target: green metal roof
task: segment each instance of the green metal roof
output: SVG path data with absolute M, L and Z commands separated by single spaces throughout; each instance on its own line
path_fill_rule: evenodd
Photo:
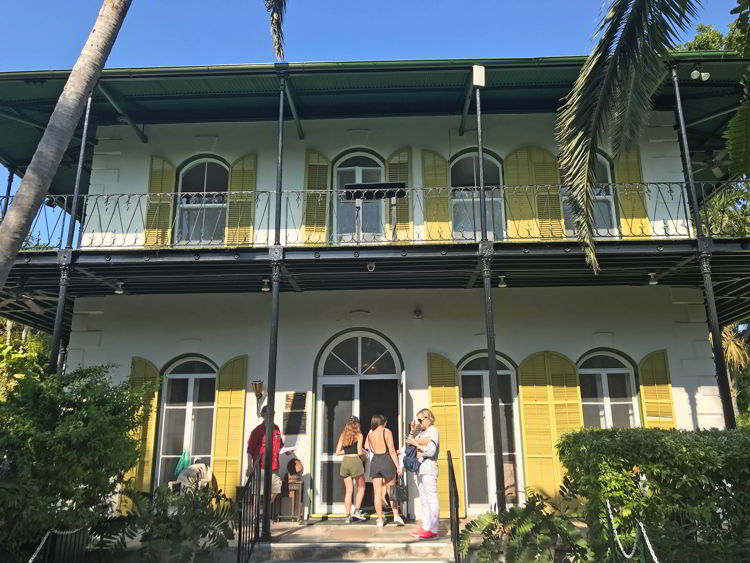
M 541 58 L 257 64 L 215 66 L 105 69 L 100 80 L 137 124 L 263 120 L 277 119 L 279 71 L 288 71 L 300 119 L 376 116 L 455 115 L 458 121 L 463 103 L 466 82 L 471 66 L 478 63 L 487 67 L 487 86 L 483 91 L 483 111 L 487 113 L 554 112 L 574 82 L 586 57 Z M 42 134 L 39 128 L 45 125 L 67 78 L 69 70 L 0 72 L 0 162 L 24 172 Z M 679 71 L 687 123 L 737 105 L 741 96 L 740 78 L 750 62 L 725 52 L 680 52 L 673 55 L 680 64 Z M 722 146 L 721 135 L 731 112 L 695 125 L 690 130 L 691 149 L 710 149 Z M 75 139 L 52 186 L 52 193 L 69 193 L 72 189 L 78 143 Z M 94 91 L 92 118 L 97 125 L 121 124 L 121 117 L 99 90 Z M 655 109 L 672 110 L 675 104 L 670 82 L 666 81 L 654 98 Z M 708 82 L 691 80 L 689 76 L 696 62 L 712 75 Z M 84 176 L 84 190 L 89 180 Z

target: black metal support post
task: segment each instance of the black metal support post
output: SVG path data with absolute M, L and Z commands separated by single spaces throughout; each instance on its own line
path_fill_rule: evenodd
M 269 347 L 269 356 L 267 390 L 267 417 L 265 421 L 266 427 L 266 445 L 263 466 L 265 470 L 263 478 L 264 482 L 262 533 L 262 540 L 267 541 L 271 538 L 270 522 L 272 479 L 272 440 L 275 410 L 274 406 L 276 390 L 276 375 L 278 348 L 278 329 L 279 319 L 281 263 L 283 259 L 283 249 L 280 244 L 280 229 L 282 198 L 283 135 L 284 119 L 284 100 L 286 88 L 286 76 L 280 75 L 277 159 L 277 166 L 275 202 L 274 244 L 269 250 L 271 262 L 271 281 L 272 299 Z
M 70 216 L 65 247 L 58 252 L 58 263 L 61 271 L 59 287 L 59 292 L 52 338 L 50 345 L 50 354 L 48 362 L 48 373 L 54 373 L 61 369 L 63 365 L 60 353 L 63 323 L 67 298 L 67 289 L 69 285 L 70 265 L 72 257 L 72 246 L 74 236 L 80 188 L 80 181 L 85 153 L 91 106 L 91 96 L 88 97 L 84 117 L 84 123 L 73 194 L 70 209 Z
M 684 154 L 684 163 L 690 201 L 697 239 L 697 252 L 702 276 L 706 310 L 712 343 L 717 382 L 724 414 L 725 426 L 729 428 L 736 428 L 736 423 L 731 396 L 731 391 L 722 342 L 721 332 L 713 289 L 711 266 L 711 257 L 712 239 L 705 236 L 701 220 L 692 166 L 690 156 L 676 66 L 672 66 L 671 73 L 675 93 L 680 139 Z
M 8 176 L 5 197 L 2 207 L 2 214 L 0 218 L 4 218 L 6 214 L 9 203 L 10 194 L 14 177 L 15 170 L 12 168 L 8 168 Z
M 499 404 L 499 387 L 497 377 L 494 317 L 492 294 L 492 264 L 494 253 L 494 244 L 488 240 L 486 214 L 486 199 L 484 182 L 483 147 L 481 112 L 481 101 L 480 88 L 476 87 L 477 136 L 479 171 L 479 184 L 481 240 L 479 244 L 479 253 L 482 270 L 488 358 L 489 386 L 491 405 L 492 438 L 493 440 L 497 511 L 502 512 L 506 510 L 503 455 L 501 429 L 501 416 Z

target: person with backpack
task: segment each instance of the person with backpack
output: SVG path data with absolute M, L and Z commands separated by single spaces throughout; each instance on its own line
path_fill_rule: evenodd
M 438 475 L 439 434 L 437 429 L 434 425 L 435 417 L 430 409 L 422 409 L 417 413 L 416 420 L 412 422 L 410 436 L 407 440 L 404 463 L 407 468 L 414 467 L 413 457 L 419 463 L 415 471 L 422 514 L 422 524 L 421 529 L 410 533 L 421 540 L 432 540 L 439 537 L 439 522 L 440 512 L 437 483 Z
M 260 463 L 261 473 L 260 471 L 261 483 L 265 483 L 264 470 L 265 451 L 268 441 L 265 436 L 266 434 L 266 424 L 268 416 L 268 410 L 265 405 L 261 411 L 262 422 L 254 428 L 250 435 L 248 442 L 247 452 L 248 456 L 248 464 L 247 475 L 251 473 L 256 463 Z M 279 427 L 274 424 L 272 435 L 272 450 L 271 505 L 281 491 L 282 483 L 279 473 L 280 461 L 280 452 L 284 444 Z

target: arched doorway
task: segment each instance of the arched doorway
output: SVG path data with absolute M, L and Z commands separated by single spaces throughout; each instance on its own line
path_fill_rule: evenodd
M 400 437 L 403 433 L 403 374 L 400 356 L 391 342 L 380 334 L 366 330 L 352 330 L 336 336 L 323 348 L 316 367 L 317 381 L 315 475 L 315 511 L 322 514 L 343 513 L 344 484 L 339 475 L 341 459 L 335 452 L 337 441 L 345 425 L 352 416 L 356 416 L 361 420 L 362 432 L 365 437 L 369 429 L 369 421 L 373 414 L 384 414 L 388 419 L 388 427 L 392 430 L 396 447 L 400 447 Z M 364 505 L 368 507 L 371 494 L 369 483 Z

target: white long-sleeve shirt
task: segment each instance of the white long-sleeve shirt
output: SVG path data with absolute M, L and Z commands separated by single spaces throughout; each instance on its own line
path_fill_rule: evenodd
M 419 433 L 419 438 L 427 438 L 428 442 L 423 452 L 422 461 L 419 468 L 419 475 L 438 475 L 438 467 L 437 460 L 439 453 L 439 432 L 434 425 Z

